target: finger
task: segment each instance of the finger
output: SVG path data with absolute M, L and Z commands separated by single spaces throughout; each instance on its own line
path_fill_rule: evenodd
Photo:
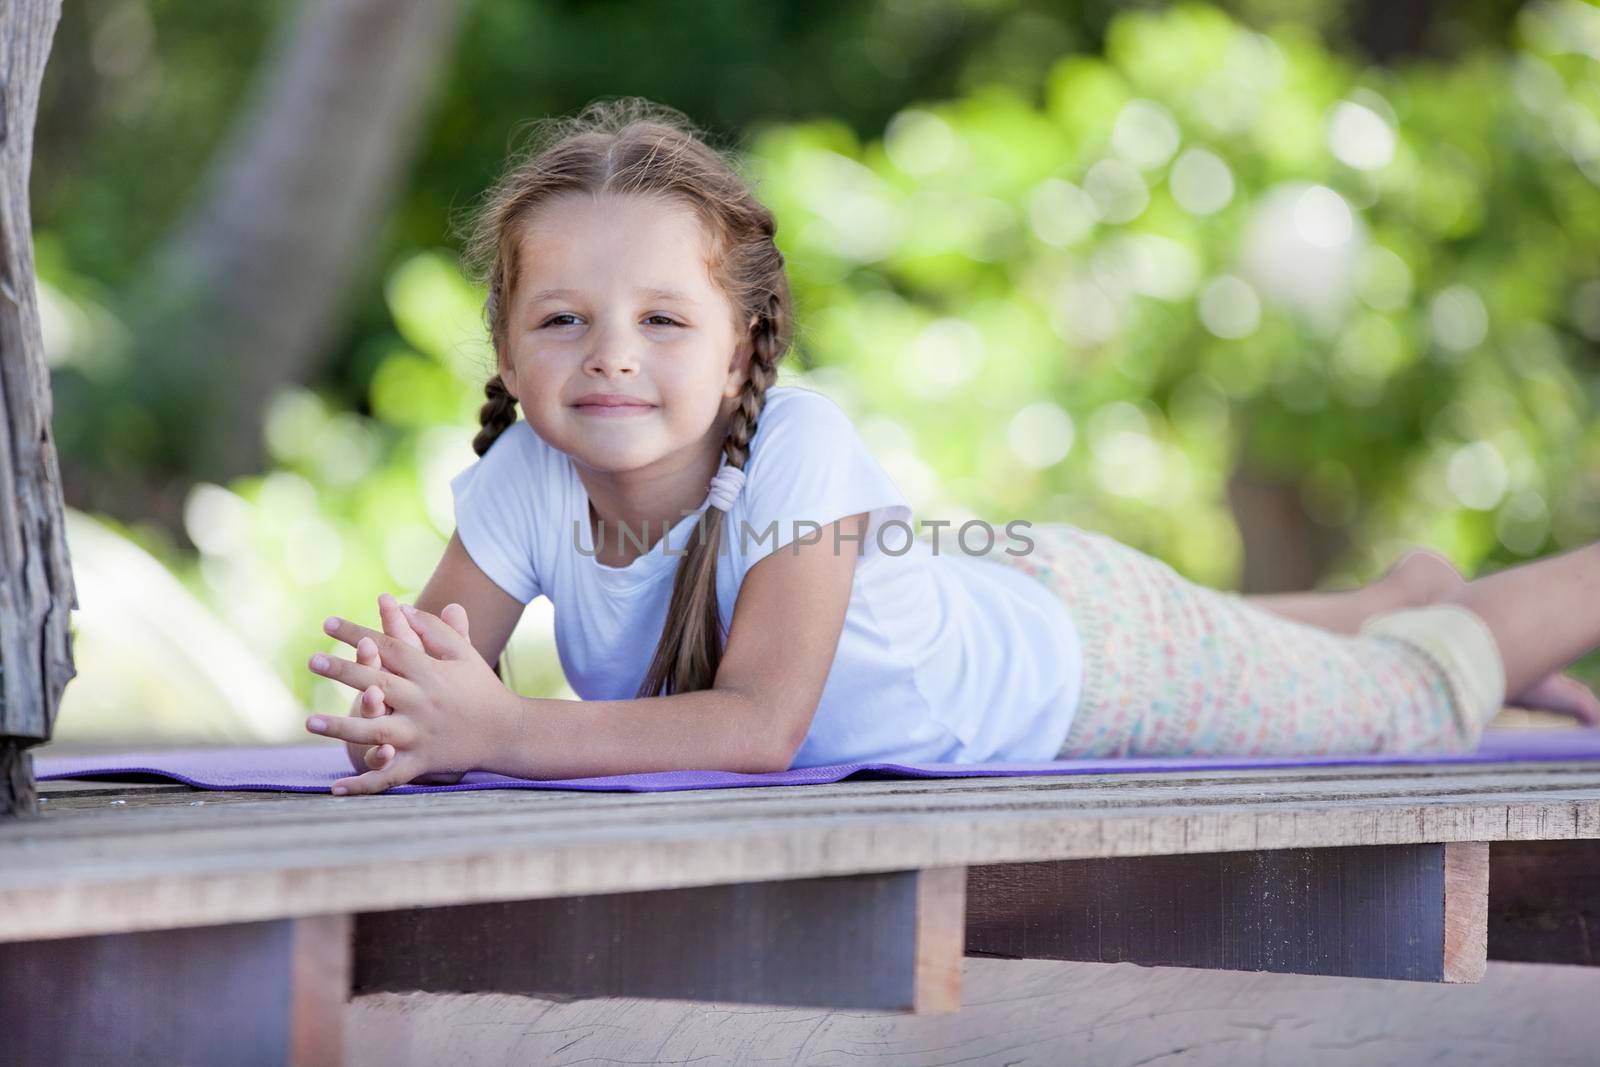
M 440 618 L 463 638 L 470 641 L 468 617 L 465 609 L 459 604 L 452 602 L 441 609 Z
M 396 785 L 400 785 L 410 781 L 413 776 L 399 768 L 400 760 L 395 760 L 382 769 L 369 771 L 359 775 L 338 779 L 331 785 L 331 792 L 335 795 L 354 795 L 380 793 Z
M 381 770 L 395 757 L 396 751 L 392 744 L 384 744 L 367 749 L 364 758 L 367 768 L 371 770 Z
M 361 696 L 360 713 L 362 717 L 372 718 L 391 713 L 392 709 L 386 703 L 383 690 L 375 684 L 364 689 Z
M 396 710 L 404 710 L 419 692 L 414 683 L 379 666 L 370 667 L 332 655 L 317 653 L 308 662 L 308 668 L 319 675 L 331 678 L 360 691 L 375 686 L 381 690 L 387 703 Z
M 401 604 L 402 610 L 422 637 L 424 648 L 429 655 L 444 659 L 464 659 L 468 653 L 476 654 L 465 637 L 438 617 L 407 604 Z
M 384 691 L 378 685 L 373 685 L 362 691 L 361 714 L 369 718 L 391 713 L 394 709 L 387 704 Z M 376 645 L 370 638 L 363 637 L 357 644 L 356 655 L 357 662 L 365 666 L 381 670 L 381 660 L 377 652 Z
M 424 667 L 429 656 L 419 647 L 413 646 L 389 634 L 376 631 L 336 616 L 330 616 L 324 623 L 324 632 L 355 648 L 363 636 L 374 641 L 385 666 L 403 677 Z
M 386 591 L 378 596 L 379 613 L 383 628 L 386 633 L 419 650 L 423 647 L 421 640 L 401 610 L 398 600 Z
M 310 716 L 304 725 L 309 732 L 359 744 L 379 746 L 389 744 L 398 749 L 405 749 L 415 741 L 415 729 L 406 715 L 392 714 L 371 719 L 350 717 Z

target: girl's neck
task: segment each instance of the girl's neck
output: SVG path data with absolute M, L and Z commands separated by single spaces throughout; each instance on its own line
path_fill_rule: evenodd
M 595 470 L 575 461 L 575 468 L 592 505 L 588 518 L 597 561 L 609 566 L 626 566 L 643 553 L 648 553 L 670 529 L 704 502 L 711 479 L 721 462 L 721 436 L 665 457 L 645 467 L 621 472 Z M 641 541 L 645 546 L 642 553 L 638 546 Z

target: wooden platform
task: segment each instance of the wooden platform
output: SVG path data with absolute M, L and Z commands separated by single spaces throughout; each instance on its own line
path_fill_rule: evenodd
M 409 991 L 536 994 L 548 998 L 624 996 L 915 1013 L 957 1010 L 963 957 L 1110 962 L 1454 983 L 1478 981 L 1488 959 L 1590 964 L 1600 954 L 1596 875 L 1600 864 L 1600 761 L 848 782 L 817 786 L 642 794 L 509 791 L 361 798 L 193 791 L 184 787 L 50 783 L 41 818 L 0 828 L 0 1027 L 19 1034 L 32 1062 L 110 1048 L 199 1058 L 250 1032 L 264 1062 L 338 1062 L 340 1020 L 348 995 Z M 62 1018 L 101 1020 L 99 1025 L 51 1026 Z

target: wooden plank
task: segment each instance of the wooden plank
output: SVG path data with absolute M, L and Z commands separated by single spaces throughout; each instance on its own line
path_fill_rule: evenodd
M 622 998 L 565 1001 L 507 995 L 379 994 L 354 998 L 348 1006 L 348 1067 L 525 1067 L 594 1067 L 601 1064 L 893 1065 L 897 1067 L 1093 1065 L 1097 1067 L 1236 1067 L 1285 1064 L 1297 1067 L 1405 1067 L 1421 1064 L 1523 1064 L 1540 1067 L 1587 1067 L 1600 1045 L 1600 1013 L 1593 1010 L 1597 975 L 1586 968 L 1491 962 L 1481 984 L 1455 985 L 1110 964 L 967 959 L 960 1012 L 926 1015 L 702 1004 Z
M 1205 814 L 1231 806 L 1405 799 L 1409 798 L 1469 800 L 1521 792 L 1540 799 L 1583 799 L 1597 794 L 1593 780 L 1578 788 L 1570 778 L 1521 775 L 1486 793 L 1492 783 L 1439 781 L 1425 789 L 1412 783 L 1394 790 L 1348 789 L 1336 781 L 1310 789 L 1294 787 L 1239 788 L 1228 791 L 1187 791 L 1181 786 L 1065 791 L 1018 784 L 1007 790 L 972 792 L 966 790 L 844 798 L 834 802 L 771 789 L 712 791 L 723 795 L 692 803 L 668 799 L 675 794 L 631 795 L 627 803 L 584 811 L 583 807 L 553 810 L 525 793 L 452 794 L 408 797 L 342 798 L 276 795 L 240 802 L 238 794 L 215 793 L 150 796 L 74 798 L 87 807 L 31 825 L 0 829 L 0 848 L 46 849 L 69 864 L 74 852 L 91 851 L 99 858 L 148 852 L 151 844 L 140 837 L 160 838 L 162 852 L 224 850 L 230 845 L 254 852 L 275 842 L 354 847 L 377 831 L 390 831 L 397 816 L 406 819 L 406 837 L 457 838 L 460 834 L 534 827 L 553 833 L 624 827 L 700 825 L 709 829 L 757 818 L 787 823 L 848 816 L 917 816 L 964 813 L 1005 815 L 1031 811 L 1060 814 L 1131 813 L 1137 809 Z M 195 807 L 209 808 L 196 819 Z
M 1271 769 L 1230 775 L 1113 775 L 846 782 L 800 788 L 755 788 L 640 794 L 511 791 L 349 798 L 308 795 L 179 791 L 152 797 L 148 785 L 111 792 L 80 782 L 71 795 L 48 798 L 53 836 L 105 832 L 106 825 L 65 816 L 109 811 L 119 798 L 126 807 L 114 833 L 119 839 L 140 831 L 166 834 L 170 827 L 143 813 L 135 821 L 132 808 L 165 807 L 173 826 L 191 827 L 183 806 L 235 804 L 226 827 L 346 824 L 363 819 L 387 817 L 400 805 L 412 820 L 427 820 L 474 812 L 539 809 L 541 822 L 570 816 L 586 824 L 612 816 L 625 820 L 670 818 L 696 807 L 695 819 L 765 813 L 790 817 L 831 812 L 855 814 L 899 809 L 922 801 L 943 807 L 1095 806 L 1124 808 L 1142 803 L 1199 804 L 1299 799 L 1358 799 L 1451 793 L 1569 790 L 1600 785 L 1600 760 L 1577 763 L 1505 765 L 1491 774 L 1472 764 L 1444 773 L 1423 772 L 1400 775 L 1282 775 Z M 8 840 L 7 829 L 0 825 L 0 846 Z
M 75 836 L 106 836 L 133 852 L 145 847 L 133 839 L 140 834 L 167 836 L 182 829 L 184 843 L 203 844 L 208 833 L 216 837 L 261 832 L 301 839 L 368 832 L 357 824 L 389 820 L 402 811 L 414 833 L 455 834 L 457 818 L 503 816 L 516 821 L 530 816 L 547 828 L 733 821 L 750 818 L 796 818 L 963 811 L 1130 809 L 1142 807 L 1213 807 L 1236 804 L 1454 797 L 1522 792 L 1549 795 L 1600 791 L 1600 765 L 1589 763 L 1583 773 L 1537 769 L 1494 776 L 1415 776 L 1380 782 L 1333 780 L 1255 780 L 1208 784 L 1170 778 L 1159 784 L 1110 781 L 1092 788 L 1065 778 L 941 780 L 912 787 L 902 782 L 869 782 L 793 789 L 755 788 L 648 794 L 596 794 L 513 791 L 349 798 L 315 795 L 209 792 L 97 791 L 50 799 L 50 839 L 59 842 Z M 38 827 L 0 827 L 0 845 L 38 838 Z M 185 808 L 228 805 L 198 825 Z
M 505 992 L 560 997 L 622 996 L 918 1012 L 955 1011 L 959 1005 L 965 870 L 952 867 L 916 871 L 367 913 L 356 919 L 354 989 L 361 993 L 392 991 Z
M 1488 843 L 1460 843 L 1300 849 L 978 866 L 969 871 L 966 951 L 974 956 L 1104 962 L 1449 982 L 1473 982 L 1483 977 L 1488 876 Z
M 942 780 L 907 795 L 897 782 L 855 783 L 849 796 L 811 800 L 800 790 L 717 790 L 692 803 L 673 793 L 610 797 L 585 819 L 581 807 L 551 808 L 533 793 L 340 798 L 282 795 L 187 809 L 163 799 L 151 810 L 96 797 L 102 807 L 0 828 L 0 942 L 319 914 L 330 900 L 356 899 L 372 910 L 609 893 L 979 864 L 1353 845 L 1600 838 L 1600 789 L 1571 773 L 1527 771 L 1496 792 L 1491 777 L 1442 775 L 1384 785 L 1335 779 L 1306 783 L 1258 783 L 1247 777 L 1184 795 L 1184 778 L 1129 789 L 1057 787 L 1062 779 L 990 779 L 980 790 L 972 781 Z
M 1489 959 L 1590 966 L 1600 963 L 1600 840 L 1500 841 L 1491 844 L 1491 874 L 1488 905 L 1488 951 Z
M 290 920 L 0 945 L 0 1034 L 4 1034 L 6 1061 L 24 1064 L 152 1063 L 333 1065 L 341 1062 L 343 1014 L 349 987 L 350 925 L 348 917 L 323 915 Z

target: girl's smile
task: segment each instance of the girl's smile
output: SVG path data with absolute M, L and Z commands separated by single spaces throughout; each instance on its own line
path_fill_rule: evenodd
M 655 410 L 656 405 L 628 396 L 612 393 L 591 393 L 579 398 L 573 406 L 582 414 L 610 417 L 640 415 Z

